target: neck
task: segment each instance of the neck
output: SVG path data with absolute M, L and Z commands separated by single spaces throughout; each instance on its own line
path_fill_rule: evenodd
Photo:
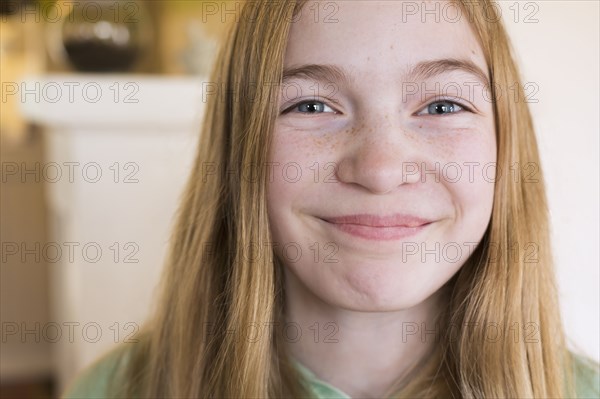
M 436 318 L 440 311 L 443 299 L 442 289 L 413 307 L 392 312 L 363 312 L 330 306 L 315 296 L 302 285 L 291 272 L 285 275 L 285 320 L 287 328 L 284 340 L 290 354 L 313 372 L 320 379 L 334 386 L 352 397 L 382 397 L 389 388 L 397 383 L 403 385 L 402 381 L 415 366 L 434 349 L 441 332 L 436 329 Z

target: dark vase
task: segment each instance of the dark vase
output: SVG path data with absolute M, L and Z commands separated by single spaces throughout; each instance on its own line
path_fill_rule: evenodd
M 74 2 L 75 6 L 63 21 L 61 32 L 61 40 L 65 55 L 68 61 L 74 69 L 84 72 L 125 72 L 131 70 L 144 51 L 151 33 L 148 14 L 142 2 L 136 1 L 95 0 Z
M 5 0 L 0 0 L 0 15 L 6 16 L 7 15 L 12 15 L 17 13 L 21 7 L 29 3 L 27 0 L 15 0 L 11 1 Z

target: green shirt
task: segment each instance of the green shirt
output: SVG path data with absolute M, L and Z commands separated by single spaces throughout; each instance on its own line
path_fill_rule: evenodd
M 108 389 L 110 385 L 117 360 L 120 354 L 118 350 L 113 350 L 102 357 L 83 371 L 71 384 L 66 390 L 62 398 L 99 398 L 103 399 L 107 397 Z M 600 398 L 600 375 L 598 371 L 590 367 L 585 367 L 580 360 L 576 365 L 576 374 L 575 372 L 577 398 L 592 398 L 596 399 Z M 312 371 L 294 359 L 293 362 L 299 372 L 307 382 L 315 398 L 316 399 L 334 398 L 339 399 L 352 399 L 349 395 L 328 383 L 319 379 Z

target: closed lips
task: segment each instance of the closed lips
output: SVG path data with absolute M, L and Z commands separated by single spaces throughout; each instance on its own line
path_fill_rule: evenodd
M 412 215 L 401 214 L 397 214 L 389 216 L 382 216 L 370 214 L 357 214 L 351 215 L 328 217 L 321 218 L 329 223 L 338 224 L 347 224 L 382 228 L 387 227 L 418 227 L 432 222 L 432 221 Z

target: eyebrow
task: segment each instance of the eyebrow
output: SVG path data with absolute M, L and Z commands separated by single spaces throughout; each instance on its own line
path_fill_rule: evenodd
M 407 81 L 426 80 L 444 73 L 452 71 L 464 71 L 474 76 L 489 89 L 490 84 L 486 73 L 470 60 L 446 58 L 420 62 L 410 68 L 406 75 Z M 342 68 L 334 65 L 326 64 L 307 64 L 289 68 L 284 68 L 282 81 L 285 82 L 295 78 L 300 79 L 305 78 L 325 82 L 334 82 L 347 85 L 354 81 L 351 75 Z
M 487 74 L 478 66 L 470 60 L 454 59 L 448 58 L 450 59 L 441 59 L 429 61 L 424 61 L 419 63 L 411 69 L 407 75 L 408 81 L 413 81 L 421 79 L 426 80 L 438 75 L 452 71 L 462 71 L 473 75 L 489 89 L 490 83 Z
M 305 64 L 297 67 L 289 68 L 284 68 L 282 81 L 285 82 L 292 79 L 300 79 L 305 78 L 325 82 L 335 82 L 347 85 L 354 81 L 349 73 L 346 72 L 343 68 L 327 64 Z

